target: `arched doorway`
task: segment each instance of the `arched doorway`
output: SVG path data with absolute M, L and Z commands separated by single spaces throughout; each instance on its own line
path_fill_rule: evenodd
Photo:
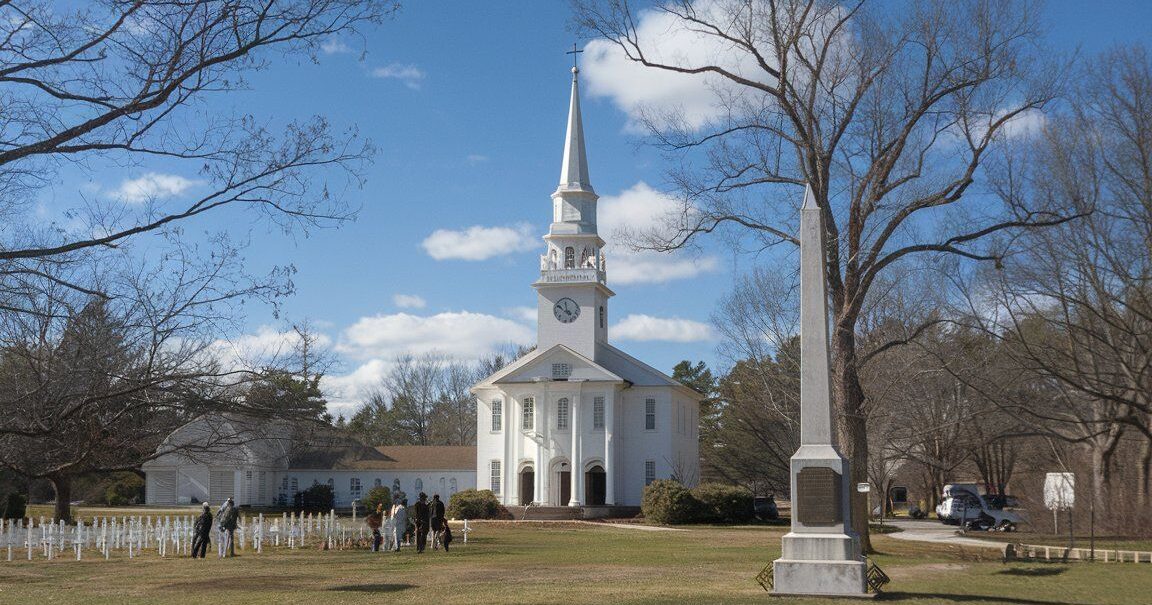
M 601 506 L 605 504 L 606 492 L 606 474 L 603 467 L 598 464 L 588 469 L 585 474 L 585 505 L 592 506 Z
M 519 474 L 519 501 L 520 505 L 525 506 L 532 503 L 535 499 L 534 489 L 535 487 L 535 475 L 534 468 L 529 465 L 522 468 Z
M 548 476 L 549 482 L 549 489 L 547 494 L 550 505 L 557 506 L 567 506 L 571 498 L 571 469 L 569 464 L 566 460 L 560 459 L 556 459 L 550 465 L 550 472 Z

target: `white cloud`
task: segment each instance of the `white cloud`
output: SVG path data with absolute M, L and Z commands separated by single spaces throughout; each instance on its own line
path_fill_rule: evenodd
M 135 179 L 126 179 L 112 192 L 113 196 L 125 202 L 133 204 L 179 196 L 192 187 L 198 185 L 199 181 L 189 179 L 176 175 L 149 172 Z
M 703 273 L 719 270 L 719 260 L 713 256 L 703 256 L 695 257 L 685 252 L 666 253 L 650 251 L 632 251 L 620 242 L 622 231 L 640 232 L 659 227 L 665 218 L 681 208 L 681 203 L 653 189 L 645 183 L 641 182 L 615 196 L 603 196 L 598 203 L 598 230 L 609 242 L 606 248 L 609 280 L 614 284 L 664 283 L 672 280 L 693 278 Z
M 281 331 L 266 325 L 259 327 L 255 333 L 241 335 L 235 338 L 217 340 L 211 345 L 211 349 L 216 358 L 227 368 L 254 367 L 271 360 L 292 354 L 300 339 L 300 335 L 293 330 Z M 332 345 L 332 339 L 323 333 L 313 332 L 316 339 L 315 346 L 324 349 Z
M 397 294 L 393 296 L 393 303 L 400 308 L 413 308 L 417 309 L 426 307 L 426 300 L 417 295 Z
M 419 90 L 426 75 L 422 70 L 414 65 L 406 65 L 397 63 L 393 63 L 386 66 L 376 68 L 371 71 L 371 76 L 376 78 L 391 79 L 397 79 L 410 89 Z
M 518 306 L 504 309 L 504 313 L 508 316 L 525 323 L 534 325 L 538 319 L 538 311 L 536 307 L 522 306 Z
M 391 359 L 406 353 L 419 354 L 436 352 L 456 359 L 475 359 L 505 344 L 529 344 L 535 340 L 532 330 L 520 323 L 504 318 L 472 312 L 447 312 L 429 316 L 420 316 L 404 313 L 364 317 L 345 330 L 334 350 L 353 359 Z
M 353 49 L 343 41 L 338 39 L 330 39 L 325 41 L 319 46 L 322 53 L 330 55 L 333 54 L 344 54 L 353 52 Z
M 661 341 L 686 343 L 713 340 L 714 336 L 711 327 L 707 324 L 698 321 L 676 318 L 661 318 L 640 314 L 630 314 L 609 329 L 613 339 L 637 341 Z
M 590 95 L 610 98 L 612 102 L 630 117 L 630 130 L 636 130 L 644 112 L 662 122 L 661 116 L 674 111 L 688 128 L 698 129 L 709 121 L 725 115 L 725 109 L 717 102 L 718 96 L 739 94 L 743 88 L 715 74 L 684 74 L 646 67 L 626 57 L 622 49 L 613 42 L 597 38 L 586 45 L 581 69 Z M 684 21 L 669 13 L 653 10 L 641 10 L 636 25 L 636 37 L 649 60 L 685 67 L 698 67 L 704 65 L 720 65 L 735 73 L 755 79 L 766 75 L 757 65 L 753 55 L 735 50 L 732 44 L 723 43 L 717 36 L 691 31 Z M 694 9 L 702 18 L 715 23 L 726 23 L 734 18 L 725 7 L 723 0 L 698 0 L 692 3 Z
M 1001 134 L 1009 139 L 1028 137 L 1038 133 L 1044 128 L 1047 122 L 1047 117 L 1041 110 L 1035 109 L 1029 109 L 1015 116 L 1009 120 L 1001 127 Z
M 471 165 L 475 165 L 487 162 L 490 158 L 488 156 L 480 154 L 469 154 L 466 158 L 466 162 Z
M 542 247 L 529 224 L 520 224 L 509 227 L 495 227 L 473 226 L 463 230 L 436 230 L 422 242 L 422 246 L 431 257 L 437 260 L 457 259 L 478 261 L 490 258 L 534 249 L 538 246 Z
M 356 367 L 351 373 L 343 375 L 325 375 L 321 380 L 321 389 L 328 401 L 327 410 L 334 415 L 342 415 L 346 418 L 350 418 L 362 404 L 368 392 L 378 385 L 389 369 L 389 362 L 379 359 L 372 359 Z

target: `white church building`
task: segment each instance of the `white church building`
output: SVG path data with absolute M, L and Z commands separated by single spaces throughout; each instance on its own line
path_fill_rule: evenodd
M 538 300 L 538 348 L 472 387 L 477 403 L 476 488 L 493 490 L 505 505 L 586 506 L 639 506 L 644 487 L 656 479 L 673 478 L 692 486 L 699 478 L 698 421 L 700 394 L 610 345 L 608 337 L 608 300 L 615 294 L 608 286 L 603 240 L 597 232 L 597 196 L 590 183 L 579 104 L 578 69 L 573 69 L 570 107 L 559 187 L 552 195 L 552 219 L 535 287 Z

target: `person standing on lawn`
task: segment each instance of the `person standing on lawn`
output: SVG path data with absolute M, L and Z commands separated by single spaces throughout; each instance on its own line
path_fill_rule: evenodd
M 211 512 L 209 503 L 204 502 L 202 512 L 195 522 L 194 527 L 192 546 L 192 558 L 205 558 L 207 546 L 210 542 L 210 536 L 212 528 L 213 516 Z
M 234 503 L 233 498 L 230 496 L 218 511 L 217 516 L 222 542 L 219 546 L 220 550 L 219 553 L 220 557 L 235 557 L 234 533 L 238 525 L 238 510 Z
M 427 495 L 423 492 L 419 492 L 418 500 L 414 507 L 416 540 L 416 547 L 417 553 L 422 553 L 426 547 L 427 539 L 427 533 L 429 529 L 429 520 L 430 508 L 427 501 Z
M 442 541 L 441 533 L 446 523 L 445 516 L 445 507 L 438 494 L 434 494 L 431 503 L 430 520 L 433 538 L 432 549 L 437 550 Z
M 403 537 L 407 530 L 408 518 L 406 506 L 406 500 L 397 500 L 392 509 L 393 537 L 394 551 L 399 552 Z

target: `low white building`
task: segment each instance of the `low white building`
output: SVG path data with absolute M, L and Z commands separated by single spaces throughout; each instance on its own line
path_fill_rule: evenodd
M 417 493 L 440 494 L 445 501 L 458 491 L 475 488 L 475 446 L 389 446 L 367 447 L 346 439 L 317 439 L 314 434 L 305 439 L 290 425 L 262 426 L 258 432 L 239 420 L 216 417 L 198 420 L 182 427 L 167 438 L 162 448 L 174 450 L 142 465 L 146 476 L 146 504 L 151 505 L 176 505 L 206 502 L 217 504 L 231 496 L 239 506 L 290 506 L 298 492 L 318 484 L 332 485 L 336 507 L 350 507 L 353 500 L 360 500 L 375 486 L 386 486 L 395 492 L 404 491 L 412 501 Z M 184 444 L 206 442 L 214 444 L 204 448 L 187 448 Z M 318 442 L 323 445 L 305 445 Z
M 556 506 L 640 505 L 644 486 L 659 478 L 674 478 L 692 486 L 699 478 L 698 421 L 700 394 L 619 350 L 608 343 L 608 300 L 615 293 L 608 288 L 604 241 L 596 231 L 596 194 L 590 185 L 580 112 L 577 73 L 574 67 L 568 125 L 560 184 L 553 196 L 553 215 L 538 280 L 533 285 L 538 295 L 538 349 L 472 387 L 477 399 L 476 477 L 479 489 L 492 489 L 506 505 L 535 503 Z

